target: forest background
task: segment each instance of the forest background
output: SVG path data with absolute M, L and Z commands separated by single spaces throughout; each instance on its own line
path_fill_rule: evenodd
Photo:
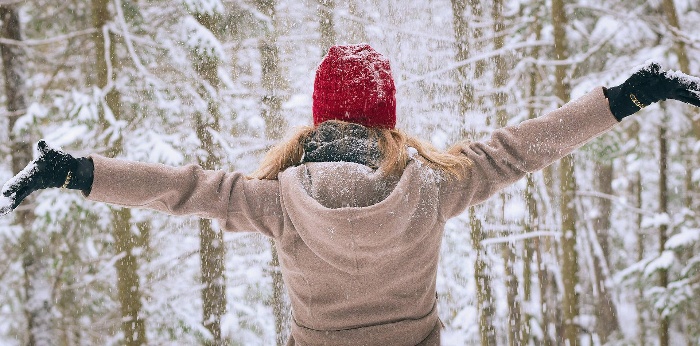
M 0 181 L 6 181 L 31 159 L 34 143 L 41 138 L 78 156 L 90 153 L 174 165 L 197 163 L 209 169 L 253 171 L 264 152 L 294 127 L 311 124 L 311 97 L 315 67 L 331 45 L 366 42 L 390 59 L 398 91 L 398 127 L 444 148 L 461 139 L 484 140 L 493 129 L 540 115 L 599 86 L 620 84 L 636 67 L 652 58 L 667 67 L 699 76 L 700 1 L 694 0 L 423 0 L 278 0 L 0 0 L 3 91 L 0 96 Z M 439 314 L 445 325 L 443 340 L 445 345 L 696 345 L 700 344 L 700 214 L 700 112 L 678 102 L 664 102 L 644 109 L 607 134 L 541 172 L 535 173 L 447 224 L 438 276 Z M 35 194 L 0 224 L 0 345 L 281 345 L 288 338 L 289 309 L 272 242 L 257 234 L 222 234 L 215 222 L 112 207 L 85 201 L 78 192 L 53 189 Z

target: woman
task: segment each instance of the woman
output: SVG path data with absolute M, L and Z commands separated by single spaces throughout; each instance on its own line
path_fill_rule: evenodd
M 176 215 L 191 214 L 219 220 L 226 231 L 256 231 L 274 238 L 291 301 L 293 314 L 290 345 L 439 345 L 441 324 L 436 311 L 436 276 L 439 250 L 445 222 L 470 206 L 481 202 L 504 187 L 566 155 L 648 104 L 670 98 L 700 106 L 698 78 L 662 71 L 658 65 L 649 63 L 616 88 L 600 88 L 542 117 L 494 131 L 492 137 L 484 143 L 464 142 L 443 153 L 395 129 L 395 89 L 388 60 L 367 45 L 333 46 L 316 71 L 313 99 L 314 127 L 308 127 L 271 150 L 252 179 L 236 172 L 206 171 L 194 165 L 178 168 L 106 158 L 98 155 L 78 159 L 39 142 L 39 157 L 3 187 L 7 205 L 3 212 L 9 212 L 33 191 L 54 186 L 81 190 L 88 199 L 130 207 L 149 208 Z

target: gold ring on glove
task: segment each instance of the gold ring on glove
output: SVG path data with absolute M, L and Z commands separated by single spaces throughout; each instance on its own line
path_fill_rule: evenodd
M 630 98 L 634 104 L 640 108 L 641 109 L 645 107 L 637 98 L 634 94 L 630 94 Z
M 63 189 L 67 189 L 70 182 L 71 182 L 72 176 L 72 172 L 69 170 L 64 183 L 62 186 Z

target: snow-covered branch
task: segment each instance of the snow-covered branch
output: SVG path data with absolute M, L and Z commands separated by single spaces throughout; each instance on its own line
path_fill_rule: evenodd
M 539 46 L 548 46 L 553 45 L 551 41 L 540 40 L 538 41 L 522 42 L 510 45 L 501 49 L 490 51 L 473 56 L 468 59 L 448 64 L 446 67 L 428 73 L 417 77 L 401 81 L 402 80 L 397 81 L 397 85 L 402 87 L 411 84 L 417 83 L 443 74 L 457 69 L 464 66 L 480 61 L 485 60 L 517 50 L 522 49 Z
M 27 46 L 37 46 L 51 44 L 60 42 L 68 40 L 73 38 L 87 35 L 91 35 L 99 31 L 95 28 L 87 29 L 53 37 L 44 39 L 36 39 L 20 40 L 22 41 L 4 38 L 0 38 L 0 44 L 8 45 Z
M 627 204 L 625 200 L 617 196 L 603 193 L 597 191 L 589 190 L 586 191 L 580 190 L 576 192 L 577 196 L 586 197 L 593 197 L 607 199 L 621 206 L 630 211 L 643 215 L 652 216 L 657 214 L 654 212 L 634 207 Z
M 485 246 L 489 245 L 505 243 L 511 243 L 523 240 L 528 239 L 543 237 L 552 237 L 557 238 L 561 236 L 561 232 L 545 231 L 535 231 L 514 235 L 510 235 L 502 237 L 490 238 L 482 240 L 481 244 Z

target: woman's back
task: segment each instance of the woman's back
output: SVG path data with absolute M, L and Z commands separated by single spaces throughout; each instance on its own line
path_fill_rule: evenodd
M 284 230 L 276 241 L 286 283 L 290 291 L 296 326 L 304 335 L 318 337 L 311 330 L 335 331 L 356 329 L 357 333 L 367 333 L 359 327 L 373 326 L 389 337 L 393 330 L 402 334 L 383 340 L 406 340 L 406 345 L 414 345 L 421 341 L 436 324 L 435 303 L 435 282 L 440 244 L 444 222 L 439 216 L 438 207 L 439 176 L 425 165 L 412 160 L 398 182 L 387 181 L 376 171 L 354 162 L 310 163 L 288 169 L 279 176 L 281 196 L 285 217 Z M 391 323 L 399 322 L 411 325 L 399 328 Z

